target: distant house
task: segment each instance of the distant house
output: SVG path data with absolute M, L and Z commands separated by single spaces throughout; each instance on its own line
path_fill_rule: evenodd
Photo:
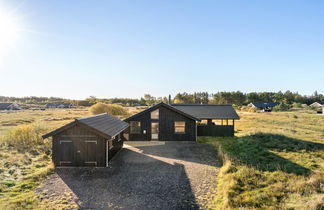
M 0 110 L 21 110 L 21 106 L 20 108 L 19 105 L 15 103 L 0 103 Z
M 309 105 L 310 106 L 315 108 L 324 107 L 324 102 L 315 102 Z
M 273 107 L 274 107 L 280 104 L 279 102 L 253 102 L 251 103 L 247 106 L 251 106 L 251 107 L 259 109 L 265 111 L 271 111 Z
M 46 103 L 46 108 L 72 108 L 73 105 L 70 103 L 48 103 L 47 105 Z

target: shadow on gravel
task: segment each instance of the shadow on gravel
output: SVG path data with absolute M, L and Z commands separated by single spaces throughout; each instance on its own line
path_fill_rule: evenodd
M 191 142 L 183 141 L 185 142 L 163 141 L 159 142 L 159 141 L 154 142 L 150 141 L 134 141 L 130 142 L 125 140 L 124 144 L 133 146 L 141 150 L 145 154 L 168 158 L 180 160 L 212 166 L 219 166 L 221 165 L 217 163 L 215 164 L 216 151 L 215 148 L 207 144 L 199 144 L 195 142 Z
M 199 209 L 193 194 L 189 180 L 183 165 L 181 164 L 171 164 L 148 156 L 139 152 L 135 149 L 129 148 L 124 148 L 111 163 L 110 167 L 106 168 L 57 168 L 56 172 L 59 176 L 78 198 L 77 203 L 80 209 L 114 209 L 118 208 L 123 209 Z

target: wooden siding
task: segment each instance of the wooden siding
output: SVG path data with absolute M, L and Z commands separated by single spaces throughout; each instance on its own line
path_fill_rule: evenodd
M 197 125 L 197 135 L 200 136 L 234 136 L 234 125 Z
M 126 122 L 135 121 L 141 121 L 141 134 L 133 134 L 129 133 L 130 129 L 127 129 L 126 136 L 129 135 L 127 140 L 134 141 L 151 141 L 151 122 L 159 122 L 159 141 L 196 141 L 196 121 L 170 109 L 166 108 L 162 106 L 159 106 L 154 110 L 159 109 L 160 113 L 159 114 L 159 119 L 151 119 L 150 112 L 146 112 L 140 115 L 138 115 L 134 118 Z M 183 134 L 176 134 L 174 130 L 174 121 L 184 121 L 186 124 L 186 132 Z M 145 129 L 146 133 L 143 133 Z
M 75 124 L 75 125 L 53 136 L 53 143 L 52 147 L 53 151 L 52 157 L 55 166 L 89 166 L 106 167 L 106 153 L 107 155 L 106 146 L 106 142 L 107 140 L 103 137 L 82 126 Z M 121 149 L 123 144 L 122 140 L 118 142 L 117 136 L 114 140 L 109 140 L 108 143 L 112 145 L 109 150 L 109 160 Z

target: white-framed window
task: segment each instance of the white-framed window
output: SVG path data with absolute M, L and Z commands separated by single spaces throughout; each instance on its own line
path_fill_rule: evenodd
M 151 112 L 151 119 L 155 119 L 158 120 L 159 118 L 159 109 L 157 109 Z
M 182 134 L 186 133 L 185 132 L 185 122 L 183 121 L 175 121 L 174 124 L 175 133 Z
M 140 134 L 141 132 L 141 122 L 139 121 L 130 121 L 130 133 L 133 134 Z

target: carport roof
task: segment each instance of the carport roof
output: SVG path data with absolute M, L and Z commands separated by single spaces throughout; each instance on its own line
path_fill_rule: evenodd
M 184 112 L 193 116 L 201 120 L 206 119 L 240 119 L 240 118 L 232 106 L 233 105 L 222 105 L 192 104 L 172 104 L 173 107 Z
M 59 128 L 55 130 L 44 135 L 43 134 L 43 138 L 46 138 L 52 136 L 61 132 L 75 125 L 75 124 L 79 124 L 85 126 L 99 134 L 105 137 L 111 138 L 118 134 L 130 126 L 125 122 L 108 114 L 104 113 L 105 114 L 101 114 L 87 117 L 78 118 L 74 121 Z

